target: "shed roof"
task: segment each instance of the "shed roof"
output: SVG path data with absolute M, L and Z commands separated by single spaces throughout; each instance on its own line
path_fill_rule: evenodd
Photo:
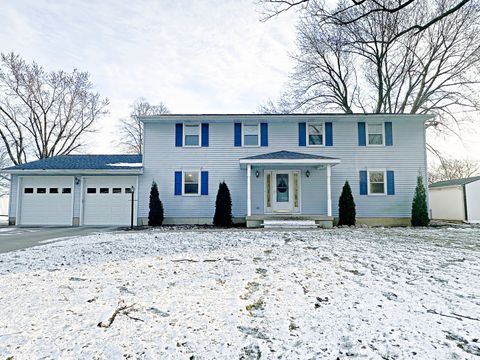
M 429 188 L 434 188 L 452 186 L 459 186 L 463 185 L 480 180 L 480 176 L 477 176 L 473 177 L 449 180 L 436 182 L 430 185 Z

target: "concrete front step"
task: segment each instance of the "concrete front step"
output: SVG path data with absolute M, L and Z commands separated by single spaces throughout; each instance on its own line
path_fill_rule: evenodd
M 264 220 L 263 225 L 264 228 L 317 228 L 318 226 L 315 222 L 314 220 Z
M 277 227 L 314 227 L 329 228 L 333 227 L 333 222 L 334 218 L 330 216 L 320 215 L 286 214 L 266 214 L 262 215 L 254 215 L 246 217 L 246 223 L 247 227 L 264 227 L 268 228 Z

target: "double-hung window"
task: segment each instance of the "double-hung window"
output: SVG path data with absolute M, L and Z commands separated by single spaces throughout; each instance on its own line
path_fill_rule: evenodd
M 259 130 L 260 128 L 258 124 L 243 124 L 243 146 L 259 146 L 259 140 L 260 138 L 259 134 Z
M 386 183 L 385 171 L 381 170 L 377 171 L 377 170 L 373 171 L 369 171 L 368 174 L 368 193 L 372 195 L 384 195 L 386 194 L 386 190 L 385 181 Z
M 184 124 L 184 146 L 191 146 L 193 147 L 200 146 L 200 124 Z
M 323 123 L 311 123 L 313 124 L 308 124 L 308 129 L 307 127 L 308 135 L 308 145 L 311 146 L 323 146 L 324 144 L 324 127 Z
M 384 124 L 382 123 L 367 123 L 367 137 L 368 145 L 379 146 L 384 145 Z
M 183 174 L 183 194 L 186 195 L 198 195 L 200 194 L 199 173 L 198 171 L 184 171 Z

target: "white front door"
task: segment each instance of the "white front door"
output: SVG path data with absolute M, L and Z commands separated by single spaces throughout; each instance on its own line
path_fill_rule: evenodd
M 293 197 L 294 197 L 293 190 L 293 180 L 292 171 L 276 171 L 272 173 L 272 189 L 273 193 L 272 200 L 272 208 L 273 212 L 282 212 L 289 213 L 293 212 L 294 208 Z

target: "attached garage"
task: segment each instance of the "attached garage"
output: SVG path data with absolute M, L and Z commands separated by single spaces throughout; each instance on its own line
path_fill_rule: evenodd
M 83 225 L 130 225 L 131 221 L 132 188 L 137 189 L 137 176 L 91 176 L 83 178 Z M 134 220 L 136 217 L 136 208 L 134 205 Z
M 132 191 L 134 196 L 133 207 L 134 224 L 137 224 L 137 198 L 138 176 L 143 174 L 142 155 L 69 155 L 53 157 L 18 165 L 3 170 L 11 175 L 11 189 L 9 209 L 9 225 L 34 226 L 127 226 L 131 225 L 132 207 Z
M 68 226 L 72 226 L 73 198 L 74 177 L 70 176 L 26 176 L 21 178 L 19 183 L 20 187 L 19 195 L 20 203 L 18 211 L 19 225 L 45 225 Z

